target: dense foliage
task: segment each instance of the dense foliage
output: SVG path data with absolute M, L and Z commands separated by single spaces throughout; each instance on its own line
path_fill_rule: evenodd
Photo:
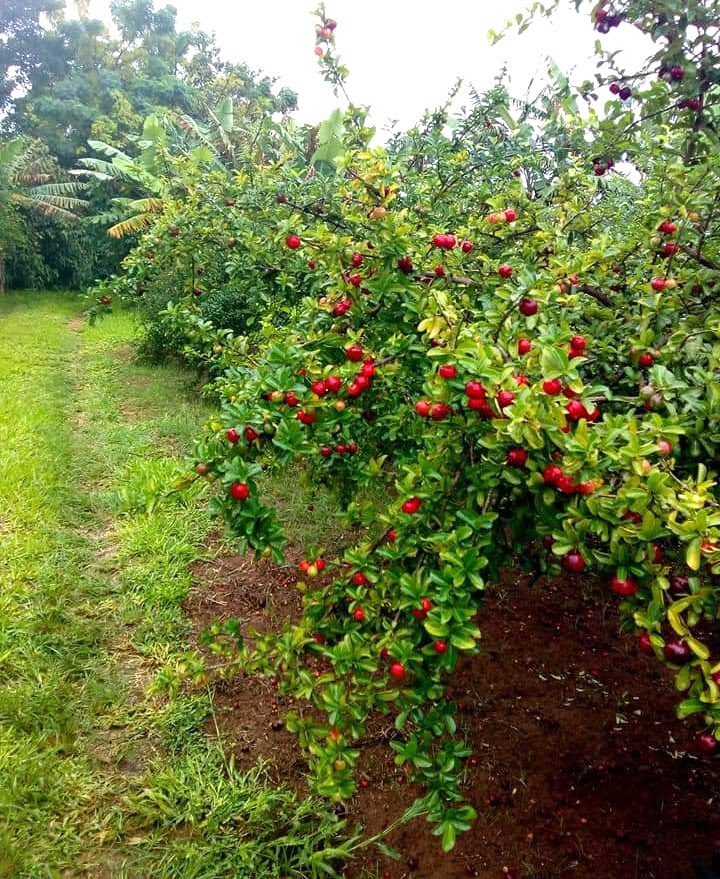
M 717 35 L 712 10 L 699 4 L 691 20 L 676 3 L 659 17 L 646 2 L 595 7 L 593 24 L 600 33 L 629 19 L 654 39 L 657 51 L 639 74 L 612 69 L 612 57 L 601 60 L 598 78 L 575 94 L 559 76 L 545 109 L 516 108 L 498 86 L 459 121 L 437 113 L 386 149 L 368 147 L 360 113 L 351 113 L 333 172 L 301 174 L 290 164 L 265 166 L 248 179 L 242 174 L 183 214 L 183 221 L 153 237 L 166 260 L 214 240 L 225 264 L 242 258 L 245 290 L 260 282 L 301 301 L 281 328 L 274 328 L 270 303 L 261 329 L 238 339 L 201 318 L 206 289 L 193 278 L 195 296 L 167 314 L 172 326 L 184 328 L 187 352 L 225 371 L 214 385 L 225 403 L 198 449 L 197 473 L 219 484 L 213 507 L 247 548 L 283 558 L 283 526 L 261 497 L 258 476 L 300 461 L 324 484 L 334 487 L 363 537 L 334 560 L 310 546 L 300 574 L 305 599 L 303 621 L 247 647 L 232 627 L 214 632 L 214 647 L 230 652 L 229 664 L 277 675 L 281 691 L 306 700 L 310 709 L 292 713 L 287 721 L 309 753 L 315 790 L 342 801 L 353 793 L 358 746 L 378 713 L 393 716 L 395 759 L 427 788 L 420 804 L 448 849 L 474 817 L 458 786 L 467 747 L 455 736 L 457 704 L 446 695 L 448 679 L 461 656 L 479 649 L 482 593 L 517 555 L 539 574 L 597 572 L 638 634 L 638 646 L 676 669 L 680 716 L 701 715 L 709 727 L 697 747 L 714 752 L 720 723 L 720 667 L 708 626 L 718 615 L 720 497 L 717 488 L 720 322 L 715 286 L 718 272 L 717 65 L 708 48 Z M 329 21 L 317 31 L 324 69 L 342 81 Z
M 94 291 L 93 317 L 122 299 L 139 305 L 148 322 L 147 344 L 155 353 L 180 352 L 209 371 L 222 407 L 198 445 L 196 475 L 217 488 L 212 504 L 244 549 L 284 558 L 283 523 L 262 498 L 260 478 L 295 465 L 334 490 L 359 538 L 334 559 L 320 546 L 308 547 L 299 575 L 305 610 L 299 623 L 245 645 L 235 624 L 214 629 L 208 643 L 226 658 L 224 674 L 240 668 L 271 675 L 304 706 L 286 719 L 310 757 L 314 789 L 339 801 L 353 795 L 359 746 L 379 716 L 392 716 L 394 757 L 426 790 L 413 812 L 426 812 L 447 850 L 474 819 L 459 784 L 467 747 L 458 735 L 449 682 L 460 657 L 480 649 L 483 593 L 512 561 L 524 564 L 532 575 L 566 573 L 569 589 L 586 570 L 600 577 L 643 650 L 675 670 L 681 717 L 699 716 L 698 749 L 711 755 L 720 737 L 720 663 L 712 625 L 718 616 L 720 561 L 720 310 L 716 289 L 720 267 L 720 180 L 718 176 L 718 27 L 712 2 L 620 0 L 593 6 L 590 25 L 601 37 L 616 27 L 633 25 L 647 35 L 651 55 L 641 70 L 618 70 L 616 55 L 598 48 L 598 76 L 576 90 L 555 70 L 549 95 L 531 107 L 511 101 L 501 82 L 458 118 L 443 108 L 384 147 L 374 146 L 362 109 L 352 105 L 307 135 L 289 122 L 246 124 L 240 137 L 220 118 L 185 127 L 189 142 L 157 120 L 147 124 L 136 155 L 105 153 L 134 193 L 139 239 L 119 275 Z M 335 51 L 336 24 L 320 8 L 316 51 L 324 77 L 342 92 L 347 75 Z M 536 4 L 535 15 L 552 15 L 555 5 Z
M 111 4 L 113 30 L 99 20 L 66 18 L 64 0 L 35 0 L 25 4 L 12 0 L 0 8 L 0 136 L 10 140 L 21 136 L 27 143 L 40 143 L 62 169 L 71 170 L 92 153 L 95 142 L 112 149 L 137 151 L 144 119 L 151 115 L 190 118 L 188 124 L 212 123 L 215 107 L 228 100 L 235 108 L 239 123 L 259 122 L 271 113 L 293 111 L 297 96 L 287 88 L 275 92 L 272 79 L 257 76 L 245 66 L 224 61 L 213 38 L 196 27 L 184 33 L 176 29 L 176 10 L 170 5 L 155 10 L 153 0 L 118 0 Z M 113 189 L 103 186 L 90 188 L 87 217 L 94 215 L 101 220 L 72 228 L 52 220 L 40 222 L 22 212 L 19 221 L 25 230 L 4 239 L 9 281 L 13 286 L 50 286 L 87 287 L 94 279 L 111 274 L 129 250 L 129 244 L 108 242 L 102 222 L 108 218 L 109 199 L 134 195 L 131 181 L 116 181 Z

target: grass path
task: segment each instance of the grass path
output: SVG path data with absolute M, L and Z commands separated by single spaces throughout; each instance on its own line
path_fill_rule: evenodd
M 0 877 L 178 877 L 198 879 L 319 875 L 335 858 L 339 824 L 313 803 L 266 784 L 261 770 L 241 776 L 224 757 L 221 745 L 204 735 L 211 695 L 202 693 L 165 701 L 147 691 L 159 667 L 171 668 L 182 656 L 186 628 L 179 605 L 191 584 L 187 565 L 203 555 L 203 539 L 210 526 L 202 505 L 179 499 L 148 515 L 143 508 L 148 491 L 166 485 L 207 413 L 180 370 L 137 365 L 127 345 L 134 331 L 129 317 L 115 314 L 97 328 L 84 326 L 73 299 L 54 296 L 11 296 L 0 300 Z

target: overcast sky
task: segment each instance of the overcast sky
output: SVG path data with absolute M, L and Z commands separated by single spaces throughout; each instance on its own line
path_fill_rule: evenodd
M 326 0 L 327 13 L 338 21 L 336 37 L 338 51 L 350 71 L 348 90 L 354 103 L 371 105 L 373 123 L 381 129 L 390 118 L 406 127 L 419 119 L 425 109 L 440 105 L 458 76 L 482 90 L 491 85 L 496 74 L 506 63 L 512 76 L 512 93 L 522 96 L 533 76 L 544 74 L 544 58 L 550 55 L 564 72 L 576 71 L 572 81 L 579 81 L 592 74 L 594 33 L 587 14 L 580 16 L 567 6 L 549 22 L 539 21 L 521 36 L 513 35 L 490 47 L 487 38 L 488 29 L 501 30 L 507 19 L 531 4 L 522 0 L 455 0 L 451 3 L 422 0 Z M 299 119 L 303 122 L 320 122 L 340 103 L 318 73 L 314 47 L 314 0 L 173 0 L 178 12 L 178 27 L 183 30 L 196 21 L 207 32 L 215 32 L 224 57 L 279 78 L 279 85 L 287 85 L 299 93 Z M 622 26 L 603 39 L 609 45 L 643 57 L 641 35 L 631 26 Z M 109 0 L 90 0 L 91 16 L 109 21 Z

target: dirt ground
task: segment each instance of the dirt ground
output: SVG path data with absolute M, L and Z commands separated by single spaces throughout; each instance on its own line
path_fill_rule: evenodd
M 495 879 L 692 879 L 694 860 L 710 861 L 720 853 L 720 762 L 695 756 L 692 746 L 693 726 L 675 719 L 674 708 L 678 696 L 664 667 L 638 652 L 632 637 L 620 634 L 613 607 L 601 585 L 570 578 L 528 586 L 526 577 L 509 575 L 490 595 L 478 618 L 485 646 L 481 654 L 464 660 L 452 681 L 452 691 L 463 707 L 457 721 L 475 750 L 467 765 L 466 793 L 480 815 L 472 829 L 461 837 L 452 853 L 445 857 L 423 818 L 398 829 L 389 840 L 403 855 L 398 862 L 370 850 L 346 872 L 349 879 L 371 874 L 386 879 L 457 879 L 468 877 Z M 294 568 L 230 557 L 196 567 L 197 586 L 185 605 L 196 632 L 217 619 L 238 618 L 259 629 L 277 628 L 300 611 Z M 241 765 L 252 765 L 260 756 L 273 762 L 279 778 L 302 787 L 305 764 L 294 737 L 284 730 L 281 717 L 288 706 L 269 681 L 241 678 L 221 686 L 217 694 L 218 721 Z M 359 775 L 368 782 L 349 805 L 349 819 L 371 834 L 383 829 L 413 801 L 417 791 L 393 765 L 386 744 L 364 747 Z

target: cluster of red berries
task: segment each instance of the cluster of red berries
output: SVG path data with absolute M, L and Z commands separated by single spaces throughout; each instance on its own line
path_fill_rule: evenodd
M 312 392 L 318 397 L 322 397 L 329 393 L 338 393 L 342 388 L 342 379 L 338 376 L 334 375 L 330 375 L 327 379 L 314 381 L 312 382 L 311 387 Z
M 344 315 L 352 308 L 353 300 L 349 297 L 345 297 L 334 305 L 331 312 L 334 317 L 339 317 Z
M 626 85 L 621 85 L 616 82 L 612 82 L 609 87 L 609 91 L 614 95 L 619 96 L 621 100 L 628 100 L 632 95 L 632 89 Z
M 328 459 L 334 452 L 339 455 L 354 455 L 358 453 L 359 447 L 357 443 L 352 442 L 347 444 L 341 443 L 337 444 L 333 447 L 327 446 L 321 446 L 319 451 L 321 456 Z
M 668 82 L 680 82 L 684 79 L 685 71 L 681 65 L 675 65 L 670 66 L 664 65 L 659 68 L 658 73 L 658 77 Z
M 563 494 L 570 496 L 577 493 L 586 496 L 592 494 L 596 487 L 596 483 L 588 481 L 579 483 L 570 475 L 566 474 L 558 464 L 555 463 L 547 465 L 542 472 L 544 484 L 554 487 Z
M 237 444 L 241 438 L 241 434 L 236 428 L 232 427 L 226 431 L 226 439 L 232 444 Z M 248 442 L 254 442 L 260 437 L 256 430 L 248 425 L 243 431 L 245 438 Z
M 582 356 L 585 356 L 585 352 L 587 345 L 587 339 L 582 335 L 573 335 L 570 341 L 570 345 L 568 355 L 570 359 Z
M 599 8 L 595 14 L 595 29 L 602 34 L 607 34 L 611 29 L 619 26 L 623 19 L 622 15 L 615 13 L 611 13 L 603 8 Z
M 595 176 L 602 176 L 614 167 L 614 160 L 611 158 L 596 158 L 598 157 L 592 159 L 593 169 Z
M 371 387 L 377 368 L 373 358 L 367 358 L 364 361 L 360 370 L 356 375 L 348 386 L 347 390 L 348 396 L 355 398 Z M 362 360 L 364 356 L 364 352 L 361 346 L 357 344 L 353 344 L 345 350 L 346 358 L 352 362 L 358 362 Z
M 311 577 L 315 577 L 326 568 L 326 559 L 319 557 L 312 561 L 304 559 L 300 562 L 298 566 L 301 572 Z

